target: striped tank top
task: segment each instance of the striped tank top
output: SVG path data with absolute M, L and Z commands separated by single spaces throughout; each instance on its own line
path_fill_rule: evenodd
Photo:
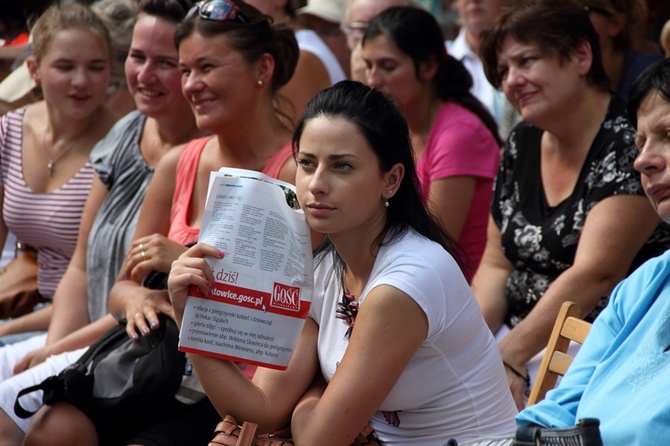
M 26 107 L 10 112 L 0 118 L 0 182 L 4 189 L 4 199 L 2 214 L 6 227 L 22 242 L 32 246 L 38 250 L 38 290 L 43 297 L 51 299 L 59 282 L 67 267 L 76 245 L 82 212 L 91 187 L 95 171 L 89 161 L 66 183 L 56 190 L 48 193 L 34 193 L 26 184 L 23 173 L 23 162 L 31 162 L 22 158 L 23 128 L 23 119 Z

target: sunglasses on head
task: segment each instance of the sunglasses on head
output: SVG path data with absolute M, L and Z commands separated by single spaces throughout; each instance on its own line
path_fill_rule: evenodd
M 204 0 L 195 4 L 187 14 L 186 18 L 190 18 L 197 13 L 199 17 L 205 20 L 224 22 L 229 21 L 235 21 L 241 23 L 250 23 L 244 15 L 239 12 L 238 6 L 231 1 L 227 0 Z

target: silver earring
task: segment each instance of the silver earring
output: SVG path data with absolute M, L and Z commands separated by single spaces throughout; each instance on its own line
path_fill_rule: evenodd
M 385 202 L 385 207 L 389 207 L 389 202 L 388 200 L 392 194 L 392 192 L 393 191 L 389 190 L 386 195 L 387 195 Z
M 387 199 L 384 204 L 386 206 L 384 207 L 389 207 L 389 202 Z
M 257 81 L 258 85 L 262 87 L 264 84 L 263 80 L 259 79 Z

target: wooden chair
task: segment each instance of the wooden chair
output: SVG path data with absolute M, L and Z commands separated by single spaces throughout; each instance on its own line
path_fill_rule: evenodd
M 565 375 L 574 358 L 566 353 L 571 341 L 583 344 L 591 328 L 591 324 L 581 319 L 581 309 L 578 304 L 571 302 L 565 302 L 560 309 L 534 384 L 527 403 L 530 406 L 542 400 L 548 391 L 555 387 L 558 377 Z

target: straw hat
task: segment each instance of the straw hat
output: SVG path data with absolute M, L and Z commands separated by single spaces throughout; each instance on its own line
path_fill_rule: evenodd
M 297 15 L 308 14 L 315 16 L 327 21 L 339 24 L 342 21 L 344 9 L 344 0 L 308 0 L 306 6 L 299 8 L 296 12 Z
M 8 103 L 12 103 L 24 97 L 31 92 L 36 85 L 31 77 L 25 61 L 24 63 L 12 71 L 0 84 L 0 100 Z
M 36 85 L 30 74 L 25 61 L 16 68 L 0 82 L 0 101 L 8 103 L 12 103 L 23 98 L 33 90 Z M 13 60 L 25 55 L 30 42 L 30 38 L 27 33 L 23 33 L 18 37 L 11 41 L 5 41 L 2 47 L 0 45 L 0 58 Z

